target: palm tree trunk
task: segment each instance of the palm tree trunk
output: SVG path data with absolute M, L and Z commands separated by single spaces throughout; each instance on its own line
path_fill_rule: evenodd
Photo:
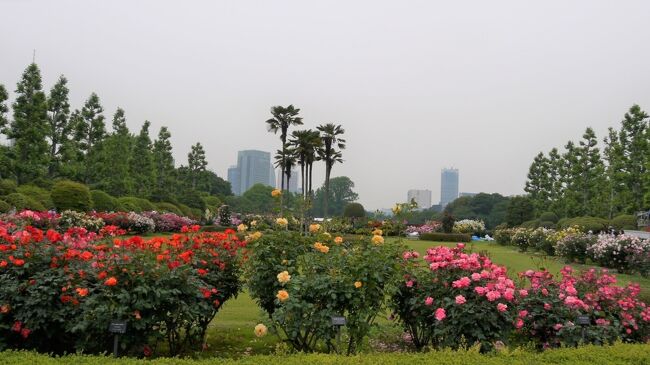
M 325 223 L 328 215 L 329 192 L 329 186 L 331 169 L 331 165 L 328 163 L 326 167 L 325 188 L 324 212 L 324 221 Z

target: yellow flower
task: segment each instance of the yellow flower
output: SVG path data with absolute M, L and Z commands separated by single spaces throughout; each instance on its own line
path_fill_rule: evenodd
M 314 243 L 313 247 L 317 250 L 322 253 L 328 253 L 329 249 L 329 247 L 319 242 L 315 242 L 317 243 Z
M 331 234 L 327 232 L 326 232 L 322 234 L 328 238 L 331 238 Z
M 276 224 L 280 225 L 278 226 L 286 227 L 288 224 L 288 220 L 285 218 L 277 218 L 276 220 Z
M 246 241 L 250 241 L 251 242 L 256 240 L 262 237 L 262 233 L 258 231 L 255 232 L 246 236 L 245 239 Z
M 277 276 L 278 281 L 282 284 L 284 284 L 290 281 L 291 277 L 291 275 L 287 272 L 289 271 L 284 271 L 280 273 Z
M 375 230 L 374 229 L 372 233 L 373 235 L 377 235 L 382 236 L 383 235 L 383 231 L 380 229 L 376 229 Z
M 311 224 L 309 227 L 309 232 L 311 233 L 315 233 L 320 231 L 321 227 L 321 225 L 319 224 Z
M 258 222 L 255 220 L 254 220 L 250 222 L 250 226 L 252 227 L 256 227 Z
M 334 240 L 335 243 L 340 245 L 341 244 L 343 243 L 343 238 L 339 236 L 337 236 Z
M 363 282 L 357 281 L 354 284 L 355 288 L 357 288 L 357 289 L 361 288 L 363 284 L 361 283 Z
M 258 337 L 262 337 L 266 335 L 268 330 L 266 326 L 263 324 L 259 324 L 255 326 L 254 331 L 255 335 Z
M 243 223 L 239 225 L 238 226 L 237 228 L 238 232 L 243 232 L 247 231 L 248 227 L 244 224 Z
M 282 302 L 283 302 L 289 299 L 289 293 L 285 290 L 279 290 L 276 296 L 279 301 Z
M 379 245 L 384 243 L 384 238 L 382 236 L 378 235 L 374 235 L 372 239 L 372 243 L 376 245 Z
M 284 265 L 288 264 L 288 260 L 284 259 L 283 261 L 282 259 L 282 265 Z
M 278 197 L 282 195 L 282 191 L 279 189 L 274 189 L 271 194 L 273 198 L 274 197 Z

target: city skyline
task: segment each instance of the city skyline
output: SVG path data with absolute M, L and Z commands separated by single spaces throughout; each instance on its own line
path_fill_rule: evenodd
M 443 168 L 440 175 L 441 183 L 440 204 L 443 209 L 448 204 L 452 202 L 459 197 L 459 170 L 455 168 Z
M 231 188 L 234 195 L 242 195 L 255 184 L 264 184 L 275 188 L 275 172 L 271 163 L 271 153 L 258 150 L 249 150 L 238 151 L 237 156 L 237 165 L 233 165 L 228 169 L 227 176 L 228 180 L 231 184 Z

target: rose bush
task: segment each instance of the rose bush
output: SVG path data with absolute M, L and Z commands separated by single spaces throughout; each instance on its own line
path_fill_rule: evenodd
M 636 271 L 643 275 L 648 275 L 650 268 L 650 240 L 644 240 L 633 236 L 621 235 L 617 236 L 608 234 L 600 234 L 593 245 L 587 248 L 587 252 L 590 258 L 602 266 L 615 269 L 622 273 L 628 273 Z

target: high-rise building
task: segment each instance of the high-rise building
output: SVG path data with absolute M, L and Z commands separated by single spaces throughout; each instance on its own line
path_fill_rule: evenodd
M 247 191 L 251 187 L 256 184 L 262 184 L 274 187 L 274 172 L 271 165 L 271 157 L 269 152 L 254 150 L 245 150 L 238 152 L 237 166 L 233 166 L 228 169 L 228 179 L 231 184 L 232 190 L 235 195 L 241 195 Z
M 298 186 L 300 178 L 300 171 L 298 170 L 292 170 L 291 177 L 289 181 L 289 184 L 288 188 L 289 192 L 294 193 L 300 192 L 299 191 L 299 186 Z M 282 173 L 278 170 L 277 175 L 276 186 L 277 188 L 281 188 L 282 182 Z M 286 175 L 285 178 L 285 189 L 287 188 Z
M 431 206 L 431 200 L 432 192 L 429 190 L 421 190 L 413 189 L 408 191 L 407 196 L 407 202 L 409 203 L 414 200 L 417 204 L 419 210 L 429 209 Z
M 444 208 L 448 204 L 458 198 L 459 192 L 459 174 L 458 169 L 450 168 L 445 168 L 441 170 L 441 194 L 440 205 Z

